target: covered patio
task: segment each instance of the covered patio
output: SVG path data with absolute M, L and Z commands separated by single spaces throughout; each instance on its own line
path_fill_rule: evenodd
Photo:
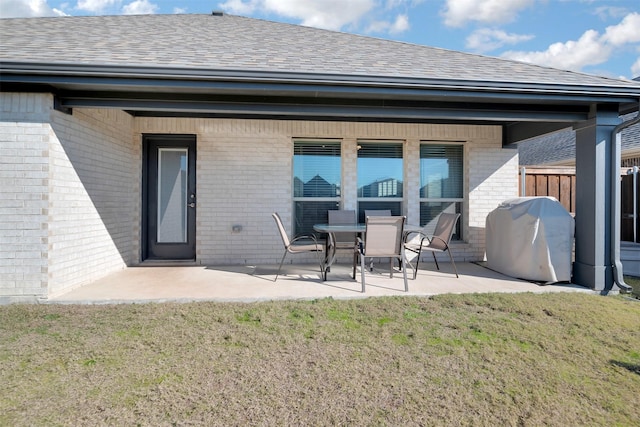
M 411 224 L 432 228 L 442 212 L 461 214 L 452 257 L 461 264 L 461 278 L 426 267 L 409 286 L 410 294 L 427 295 L 444 292 L 536 291 L 552 289 L 499 276 L 474 263 L 484 260 L 486 216 L 503 201 L 518 196 L 518 145 L 540 135 L 572 127 L 576 133 L 576 201 L 574 282 L 596 292 L 625 290 L 619 253 L 619 167 L 621 116 L 637 112 L 640 83 L 546 68 L 507 60 L 235 16 L 173 15 L 7 19 L 0 30 L 6 41 L 0 49 L 2 136 L 6 147 L 2 194 L 5 206 L 0 217 L 0 297 L 3 301 L 78 302 L 211 299 L 248 300 L 283 298 L 361 297 L 358 282 L 334 272 L 322 283 L 317 270 L 304 268 L 311 255 L 275 284 L 272 280 L 282 249 L 270 215 L 279 212 L 289 235 L 308 234 L 314 224 L 325 223 L 328 209 L 356 210 L 361 223 L 367 209 L 390 209 Z M 372 276 L 365 296 L 404 295 L 400 277 L 391 281 L 381 274 L 379 285 Z M 69 34 L 90 34 L 110 49 L 95 49 Z M 160 266 L 181 259 L 178 267 Z
M 104 304 L 127 303 L 217 301 L 224 302 L 250 302 L 272 300 L 308 300 L 326 298 L 340 299 L 391 296 L 432 296 L 437 294 L 542 292 L 595 292 L 577 284 L 562 283 L 545 285 L 509 277 L 489 269 L 478 263 L 456 263 L 460 277 L 456 278 L 449 263 L 441 263 L 441 270 L 435 269 L 435 264 L 426 262 L 421 267 L 415 280 L 409 280 L 409 293 L 403 291 L 402 274 L 396 272 L 391 279 L 383 263 L 376 265 L 372 273 L 367 273 L 367 285 L 365 294 L 360 292 L 359 271 L 354 281 L 351 277 L 351 266 L 345 263 L 334 265 L 326 281 L 322 281 L 317 264 L 285 264 L 278 280 L 274 282 L 278 265 L 242 266 L 200 266 L 196 265 L 146 266 L 130 267 L 107 276 L 92 283 L 50 298 L 45 302 L 55 304 Z

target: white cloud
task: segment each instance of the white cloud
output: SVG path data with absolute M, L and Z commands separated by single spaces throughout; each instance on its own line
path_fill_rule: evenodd
M 294 18 L 302 19 L 302 25 L 328 29 L 337 30 L 348 24 L 358 20 L 366 13 L 373 9 L 375 5 L 372 0 L 351 0 L 347 2 L 340 0 L 307 1 L 295 0 L 264 0 L 265 6 L 270 10 L 282 15 Z
M 633 78 L 640 77 L 640 56 L 631 67 L 632 76 Z
M 568 41 L 564 43 L 559 42 L 550 45 L 546 51 L 523 52 L 516 52 L 512 51 L 506 52 L 501 56 L 511 59 L 557 68 L 579 71 L 584 67 L 590 65 L 594 65 L 606 62 L 612 52 L 612 47 L 601 42 L 601 38 L 598 32 L 594 30 L 588 30 L 576 41 Z
M 410 27 L 408 16 L 405 14 L 401 14 L 396 17 L 396 19 L 390 28 L 390 32 L 393 34 L 401 33 L 402 32 L 407 31 Z
M 559 42 L 551 45 L 544 51 L 522 52 L 512 51 L 506 52 L 501 56 L 511 59 L 557 68 L 580 71 L 585 67 L 600 64 L 608 61 L 614 52 L 632 44 L 640 43 L 640 13 L 630 13 L 619 24 L 607 27 L 603 35 L 594 30 L 588 30 L 576 41 Z
M 156 4 L 151 3 L 147 0 L 136 0 L 124 6 L 123 7 L 123 14 L 128 15 L 138 15 L 151 14 L 155 13 L 158 8 Z
M 452 27 L 460 27 L 468 22 L 473 21 L 492 24 L 503 23 L 513 21 L 519 12 L 524 9 L 533 5 L 536 0 L 486 0 L 482 1 L 474 0 L 447 0 L 443 13 L 446 25 Z
M 64 16 L 66 14 L 60 10 L 52 8 L 48 5 L 47 0 L 0 0 L 0 18 L 32 17 L 55 16 Z
M 636 43 L 640 42 L 640 13 L 632 13 L 624 17 L 620 24 L 607 27 L 603 36 L 603 40 L 608 43 L 610 43 L 615 46 L 623 45 L 629 43 Z
M 388 21 L 375 21 L 370 24 L 367 28 L 365 32 L 368 33 L 382 33 L 387 32 L 393 34 L 398 34 L 408 30 L 410 27 L 409 20 L 407 15 L 401 14 L 396 17 L 395 21 L 392 22 Z
M 99 13 L 112 6 L 120 5 L 121 0 L 78 0 L 76 7 L 76 9 L 94 13 Z
M 352 31 L 357 27 L 366 28 L 365 33 L 382 33 L 397 34 L 407 31 L 410 27 L 408 10 L 417 6 L 425 0 L 284 0 L 227 0 L 217 5 L 222 9 L 233 14 L 249 16 L 260 14 L 268 15 L 273 14 L 286 18 L 298 21 L 302 25 L 332 30 L 341 30 L 348 25 Z M 376 15 L 380 15 L 376 20 Z
M 502 47 L 506 45 L 512 45 L 533 39 L 535 36 L 531 35 L 508 33 L 502 30 L 486 28 L 478 29 L 466 38 L 466 47 L 474 51 L 482 53 L 491 51 Z
M 253 14 L 260 6 L 261 1 L 257 0 L 246 1 L 244 0 L 230 0 L 219 4 L 219 7 L 233 14 L 242 15 L 248 16 Z
M 605 20 L 609 18 L 613 18 L 617 19 L 622 17 L 626 15 L 629 11 L 623 7 L 606 6 L 596 7 L 592 13 L 600 18 L 600 19 Z
M 405 2 L 405 0 L 386 0 L 384 6 L 387 9 L 393 9 L 397 7 L 402 6 Z
M 302 25 L 334 30 L 340 30 L 343 26 L 356 22 L 377 5 L 374 0 L 265 0 L 229 0 L 219 5 L 222 9 L 234 14 L 249 15 L 259 11 L 266 13 L 274 13 L 281 16 L 301 20 Z
M 426 0 L 384 0 L 384 8 L 389 10 L 402 7 L 406 7 L 410 8 L 415 7 L 424 2 Z
M 187 13 L 187 8 L 175 7 L 173 9 L 173 13 L 176 14 L 183 14 Z

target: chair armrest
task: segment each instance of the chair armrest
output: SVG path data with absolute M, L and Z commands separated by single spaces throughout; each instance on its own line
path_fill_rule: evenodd
M 299 235 L 290 240 L 290 244 L 292 244 L 297 241 L 305 239 L 309 239 L 313 241 L 316 247 L 321 246 L 321 247 L 324 245 L 320 244 L 319 246 L 316 235 L 311 234 L 309 235 Z
M 420 239 L 420 244 L 421 246 L 426 238 L 428 242 L 428 238 L 427 236 L 424 232 L 420 231 L 413 231 L 405 234 L 404 239 L 404 243 L 406 244 L 410 240 L 409 237 L 415 235 L 422 236 Z
M 310 239 L 314 241 L 314 242 L 317 241 L 317 237 L 313 234 L 310 234 L 306 235 L 297 235 L 291 239 L 291 243 L 292 242 L 303 239 Z

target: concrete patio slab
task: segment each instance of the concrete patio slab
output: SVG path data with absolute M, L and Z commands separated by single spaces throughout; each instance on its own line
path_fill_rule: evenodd
M 131 267 L 109 275 L 97 281 L 48 299 L 46 303 L 71 304 L 101 304 L 157 302 L 228 301 L 247 302 L 273 300 L 317 299 L 331 297 L 336 299 L 410 295 L 419 296 L 429 296 L 446 293 L 535 292 L 594 292 L 587 288 L 573 284 L 541 285 L 527 281 L 511 278 L 474 263 L 456 263 L 460 277 L 456 279 L 450 264 L 442 263 L 440 271 L 436 270 L 434 264 L 423 263 L 416 280 L 409 279 L 409 292 L 404 292 L 402 273 L 396 271 L 393 278 L 389 278 L 389 272 L 380 265 L 371 273 L 366 274 L 366 292 L 361 294 L 360 273 L 352 280 L 350 265 L 333 265 L 327 281 L 322 281 L 317 265 L 285 265 L 278 280 L 274 282 L 277 266 L 173 266 Z

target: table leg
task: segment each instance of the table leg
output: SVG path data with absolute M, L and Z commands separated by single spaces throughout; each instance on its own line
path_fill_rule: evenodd
M 326 247 L 324 273 L 324 280 L 327 281 L 327 272 L 330 272 L 331 266 L 335 261 L 336 257 L 335 239 L 332 233 L 327 233 L 326 242 Z

